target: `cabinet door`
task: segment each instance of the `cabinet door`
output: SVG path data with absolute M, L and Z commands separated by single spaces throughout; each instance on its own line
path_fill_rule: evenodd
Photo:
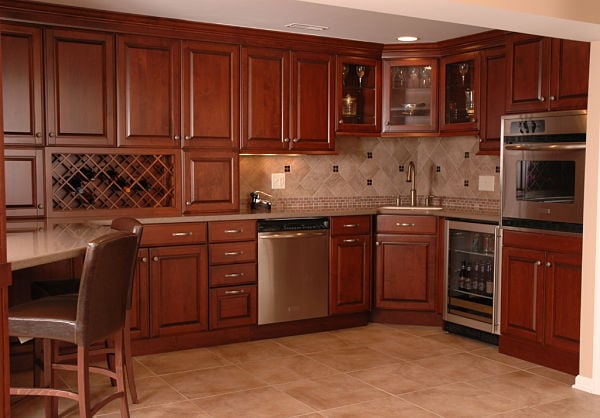
M 331 151 L 335 150 L 334 141 L 334 79 L 335 69 L 333 56 L 326 54 L 305 53 L 293 52 L 291 57 L 292 67 L 291 99 L 292 107 L 291 114 L 290 149 L 300 151 Z
M 507 43 L 507 82 L 506 111 L 512 113 L 516 113 L 547 110 L 549 78 L 551 43 L 549 38 L 518 34 L 510 37 Z
M 332 238 L 330 248 L 331 253 L 330 258 L 330 314 L 338 314 L 369 311 L 370 305 L 371 265 L 372 254 L 371 235 L 359 235 L 357 236 L 341 236 Z
M 35 217 L 44 216 L 44 188 L 43 151 L 40 149 L 5 149 L 5 171 L 4 175 L 5 187 L 5 195 L 6 217 Z
M 252 325 L 257 323 L 257 285 L 250 285 L 246 286 L 240 286 L 210 289 L 210 329 L 216 329 L 247 325 Z
M 241 149 L 252 151 L 270 151 L 278 152 L 289 149 L 289 52 L 284 50 L 261 48 L 242 48 L 242 126 Z
M 436 259 L 436 236 L 406 235 L 378 235 L 376 250 L 376 289 L 375 306 L 379 308 L 418 311 L 435 311 Z
M 4 134 L 4 143 L 20 145 L 43 145 L 43 123 L 42 62 L 42 51 L 41 30 L 34 27 L 9 24 L 3 22 L 1 27 L 2 76 Z
M 480 109 L 479 103 L 480 93 L 480 57 L 477 52 L 461 54 L 442 58 L 440 64 L 440 131 L 468 133 L 476 133 L 479 127 Z
M 580 317 L 581 295 L 581 254 L 571 254 L 549 253 L 546 265 L 546 300 L 545 323 L 545 336 L 544 341 L 546 345 L 579 354 Z
M 117 47 L 117 69 L 118 119 L 118 146 L 176 147 L 180 147 L 180 41 L 160 38 L 129 36 L 119 36 Z
M 223 45 L 189 41 L 184 41 L 182 46 L 183 74 L 183 98 L 183 125 L 184 147 L 197 147 L 239 149 L 239 47 L 234 45 Z
M 501 116 L 505 114 L 505 104 L 504 97 L 506 93 L 506 49 L 503 47 L 482 51 L 481 54 L 481 76 L 480 83 L 481 87 L 480 106 L 480 133 L 479 154 L 499 154 L 500 150 L 500 142 Z
M 552 39 L 552 64 L 550 78 L 550 91 L 549 104 L 551 110 L 583 109 L 587 109 L 587 97 L 589 72 L 590 44 L 586 42 L 582 42 L 560 39 Z
M 192 245 L 188 246 L 160 247 L 150 249 L 151 336 L 157 336 L 208 330 L 208 297 L 207 250 L 205 245 Z
M 97 32 L 90 32 L 50 29 L 46 31 L 46 113 L 47 141 L 48 145 L 110 146 L 115 144 L 115 102 L 114 35 Z
M 130 317 L 131 336 L 135 339 L 144 338 L 148 338 L 150 334 L 149 279 L 149 248 L 141 248 L 138 252 L 138 256 L 134 278 L 132 292 L 132 305 L 129 313 Z
M 218 212 L 223 211 L 233 211 L 239 209 L 239 156 L 237 151 L 199 150 L 184 151 L 184 168 L 185 172 L 184 185 L 184 213 Z
M 539 251 L 509 247 L 503 247 L 502 255 L 501 306 L 501 333 L 533 342 L 542 342 L 543 338 L 544 310 L 544 272 L 545 252 Z

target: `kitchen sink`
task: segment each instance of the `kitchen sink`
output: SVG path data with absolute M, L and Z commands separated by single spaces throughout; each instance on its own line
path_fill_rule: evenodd
M 385 206 L 377 208 L 379 213 L 388 213 L 396 211 L 432 211 L 441 210 L 444 208 L 440 206 Z

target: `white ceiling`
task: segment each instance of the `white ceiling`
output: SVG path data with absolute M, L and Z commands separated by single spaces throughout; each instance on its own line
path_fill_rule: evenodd
M 467 0 L 40 0 L 51 3 L 187 20 L 299 33 L 388 44 L 397 43 L 396 36 L 409 34 L 418 36 L 421 42 L 433 42 L 472 34 L 491 29 L 501 29 L 583 40 L 600 40 L 600 24 L 570 20 L 536 14 L 518 12 L 483 5 Z M 297 29 L 289 29 L 284 26 L 291 23 L 302 23 L 329 27 L 319 32 Z M 565 0 L 565 6 L 572 2 Z

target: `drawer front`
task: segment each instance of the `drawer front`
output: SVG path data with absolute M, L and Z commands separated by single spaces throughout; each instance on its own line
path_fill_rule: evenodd
M 371 216 L 365 215 L 361 215 L 359 216 L 349 216 L 331 217 L 331 232 L 332 236 L 347 235 L 362 235 L 369 234 L 371 229 Z
M 256 262 L 257 256 L 257 245 L 256 241 L 248 241 L 246 242 L 218 243 L 209 245 L 209 257 L 211 265 Z
M 152 224 L 144 225 L 142 237 L 140 246 L 144 247 L 151 246 L 165 246 L 172 245 L 195 244 L 207 242 L 206 224 L 204 221 L 199 223 L 187 223 L 165 224 Z
M 208 226 L 209 236 L 210 242 L 228 242 L 239 241 L 256 240 L 257 236 L 256 221 L 252 220 L 242 220 L 238 221 L 224 221 L 210 222 Z
M 222 265 L 210 267 L 210 277 L 209 282 L 211 287 L 229 286 L 233 286 L 241 284 L 256 283 L 257 279 L 257 263 L 243 263 L 241 264 Z
M 437 229 L 437 218 L 434 216 L 426 216 L 396 215 L 377 215 L 377 233 L 391 233 L 414 234 L 435 234 Z
M 210 328 L 215 329 L 238 326 L 253 325 L 257 323 L 257 285 L 250 285 L 248 286 L 240 286 L 219 288 L 210 290 Z

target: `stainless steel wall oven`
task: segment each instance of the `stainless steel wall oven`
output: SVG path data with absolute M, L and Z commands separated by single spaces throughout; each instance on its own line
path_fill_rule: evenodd
M 503 227 L 529 228 L 582 233 L 586 134 L 586 111 L 562 111 L 531 114 L 502 116 L 502 137 L 501 160 L 502 169 L 501 188 L 501 218 Z

